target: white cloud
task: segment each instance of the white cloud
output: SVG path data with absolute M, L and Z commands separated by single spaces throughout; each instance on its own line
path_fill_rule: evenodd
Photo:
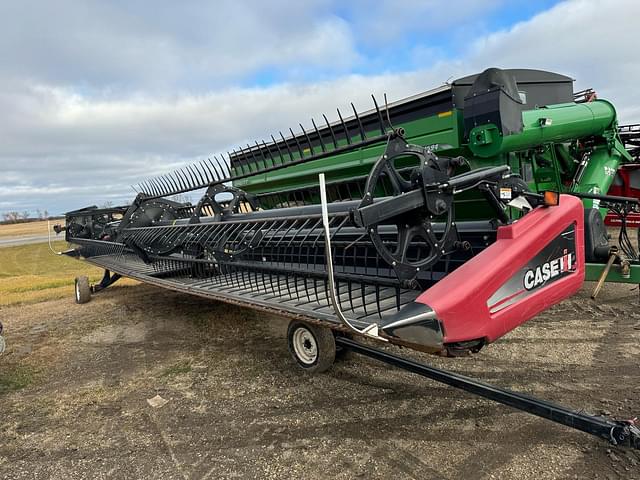
M 30 39 L 10 57 L 14 60 L 0 65 L 0 205 L 14 204 L 19 210 L 42 208 L 59 211 L 106 200 L 120 201 L 132 195 L 128 186 L 148 176 L 170 170 L 177 165 L 262 138 L 326 113 L 333 120 L 336 106 L 348 113 L 350 100 L 360 109 L 370 109 L 370 94 L 388 93 L 390 101 L 437 86 L 449 78 L 461 76 L 492 66 L 549 69 L 578 78 L 577 87 L 593 86 L 601 95 L 614 101 L 624 121 L 637 121 L 640 114 L 640 94 L 634 82 L 640 77 L 640 65 L 634 61 L 634 20 L 640 16 L 640 3 L 628 0 L 606 1 L 571 0 L 518 25 L 473 41 L 461 57 L 436 62 L 421 70 L 364 76 L 341 73 L 330 80 L 282 82 L 268 87 L 228 87 L 235 82 L 206 86 L 207 79 L 218 72 L 227 76 L 281 62 L 289 70 L 344 60 L 338 71 L 359 60 L 352 31 L 345 21 L 327 13 L 327 2 L 317 1 L 304 6 L 268 3 L 274 8 L 251 8 L 224 4 L 215 9 L 187 10 L 174 20 L 160 1 L 154 26 L 107 4 L 101 4 L 98 19 L 89 7 L 75 8 L 69 18 L 59 18 L 61 29 L 82 26 L 89 37 L 75 38 L 75 45 L 60 45 L 70 38 L 43 31 L 41 43 L 51 42 L 51 59 Z M 186 16 L 195 16 L 204 12 L 192 31 L 178 31 Z M 18 4 L 7 3 L 0 7 L 0 29 L 9 26 L 5 15 Z M 0 45 L 0 53 L 8 54 L 16 32 L 9 31 Z M 213 39 L 232 33 L 239 45 Z M 56 17 L 49 3 L 38 15 Z M 433 55 L 428 46 L 415 49 L 416 55 Z M 132 38 L 132 27 L 139 19 L 141 34 Z M 281 17 L 286 8 L 300 23 Z M 210 38 L 208 26 L 219 32 Z M 130 85 L 124 89 L 110 80 Z M 83 42 L 92 46 L 83 52 Z M 155 82 L 156 75 L 168 79 Z M 104 76 L 104 84 L 94 78 Z M 211 48 L 211 56 L 202 54 Z M 84 89 L 82 79 L 89 79 Z
M 520 23 L 505 31 L 497 32 L 475 41 L 467 56 L 475 67 L 481 68 L 491 64 L 503 67 L 521 67 L 546 69 L 569 75 L 576 79 L 576 89 L 592 87 L 603 97 L 616 103 L 621 119 L 626 122 L 638 121 L 637 115 L 640 104 L 640 91 L 637 87 L 637 81 L 640 77 L 640 63 L 636 61 L 635 48 L 640 10 L 640 2 L 633 0 L 572 0 L 560 4 L 528 21 Z
M 151 3 L 88 0 L 79 4 L 71 0 L 40 2 L 36 0 L 25 0 L 18 2 L 0 2 L 0 29 L 2 36 L 0 43 L 0 75 L 6 78 L 34 78 L 43 83 L 78 86 L 91 92 L 108 88 L 120 93 L 134 90 L 159 91 L 166 89 L 197 89 L 222 85 L 227 81 L 241 78 L 245 74 L 280 65 L 299 65 L 303 68 L 320 66 L 333 72 L 345 71 L 357 58 L 351 31 L 343 20 L 331 13 L 329 1 L 317 0 L 294 2 L 283 0 L 240 2 L 229 0 L 216 1 L 196 0 L 177 4 L 169 0 L 158 0 Z

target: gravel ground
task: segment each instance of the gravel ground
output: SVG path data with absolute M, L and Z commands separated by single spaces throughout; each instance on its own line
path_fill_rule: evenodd
M 284 320 L 143 285 L 106 289 L 85 305 L 76 305 L 71 298 L 29 305 L 0 308 L 9 350 L 0 359 L 0 372 L 5 378 L 5 391 L 0 390 L 0 477 L 9 479 L 142 478 L 184 479 L 255 478 L 533 479 L 580 478 L 640 478 L 640 452 L 612 447 L 598 439 L 355 355 L 321 375 L 308 376 L 294 365 L 286 349 Z M 606 285 L 597 302 L 589 300 L 590 284 L 579 294 L 548 311 L 472 357 L 451 359 L 422 355 L 405 350 L 399 352 L 482 380 L 595 413 L 628 418 L 640 413 L 640 315 L 638 290 L 626 285 Z M 156 409 L 146 400 L 158 395 L 168 402 Z

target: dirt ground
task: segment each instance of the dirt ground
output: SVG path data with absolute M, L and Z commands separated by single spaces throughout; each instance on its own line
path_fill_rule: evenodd
M 324 375 L 307 376 L 293 364 L 285 347 L 286 322 L 249 311 L 143 285 L 115 286 L 95 296 L 89 304 L 77 306 L 70 297 L 29 305 L 0 307 L 9 349 L 0 359 L 4 387 L 0 392 L 0 476 L 7 479 L 146 478 L 181 479 L 256 478 L 396 478 L 463 479 L 640 478 L 640 452 L 615 448 L 596 438 L 359 357 L 341 362 Z M 583 292 L 533 320 L 471 358 L 450 359 L 428 356 L 420 357 L 433 364 L 591 412 L 629 418 L 640 413 L 640 315 L 638 290 L 627 286 L 607 285 L 596 303 L 589 300 L 588 284 Z M 154 409 L 146 401 L 158 394 L 169 403 Z

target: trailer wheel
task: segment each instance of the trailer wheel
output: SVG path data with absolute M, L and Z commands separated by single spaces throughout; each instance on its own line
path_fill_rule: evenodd
M 312 325 L 301 321 L 293 320 L 289 325 L 287 333 L 289 350 L 294 359 L 302 369 L 310 373 L 320 373 L 329 369 L 335 361 L 336 351 L 336 345 L 333 333 L 330 328 L 326 327 Z
M 91 289 L 89 283 L 88 277 L 84 276 L 80 276 L 75 278 L 75 301 L 79 304 L 83 304 L 89 302 L 91 298 Z

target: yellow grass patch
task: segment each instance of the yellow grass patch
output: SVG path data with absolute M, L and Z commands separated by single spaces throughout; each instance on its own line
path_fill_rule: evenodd
M 63 256 L 55 255 L 49 250 L 47 243 L 0 248 L 0 307 L 20 303 L 33 303 L 73 296 L 74 278 L 80 275 L 87 275 L 91 282 L 98 282 L 102 277 L 104 271 L 85 262 Z M 54 242 L 54 249 L 59 251 L 68 248 L 66 242 Z M 119 282 L 134 284 L 134 281 L 125 279 Z
M 0 225 L 0 238 L 7 237 L 20 237 L 25 236 L 46 235 L 48 231 L 47 229 L 48 221 L 38 221 L 34 222 Z M 51 221 L 52 226 L 56 223 L 64 223 L 63 220 Z M 54 231 L 51 236 L 55 236 Z

